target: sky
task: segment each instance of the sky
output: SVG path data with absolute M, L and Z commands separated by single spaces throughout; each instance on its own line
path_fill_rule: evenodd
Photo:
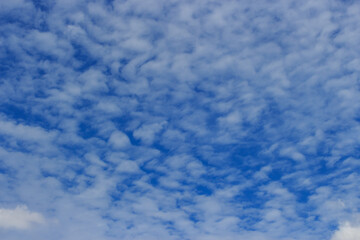
M 87 0 L 2 0 L 0 4 L 0 237 L 5 240 L 316 240 L 360 240 L 360 123 L 360 2 L 349 0 L 257 0 Z

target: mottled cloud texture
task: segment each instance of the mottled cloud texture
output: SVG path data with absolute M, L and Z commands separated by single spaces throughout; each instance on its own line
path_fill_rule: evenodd
M 305 240 L 311 239 L 338 240 L 359 239 L 359 226 L 355 220 L 359 213 L 360 159 L 360 94 L 359 81 L 360 51 L 360 2 L 340 0 L 262 0 L 256 1 L 234 0 L 142 0 L 13 0 L 0 3 L 0 239 L 55 240 Z

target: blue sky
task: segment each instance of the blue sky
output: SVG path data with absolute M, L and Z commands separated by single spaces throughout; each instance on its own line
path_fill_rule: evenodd
M 304 240 L 316 239 L 337 240 L 360 240 L 360 143 L 360 92 L 359 77 L 360 55 L 360 5 L 359 1 L 321 0 L 316 1 L 268 0 L 250 1 L 220 0 L 94 0 L 90 1 L 74 0 L 13 0 L 0 3 L 0 239 L 57 240 Z

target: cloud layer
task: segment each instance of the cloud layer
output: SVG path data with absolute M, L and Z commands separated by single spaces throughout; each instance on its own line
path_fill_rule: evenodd
M 235 1 L 199 0 L 195 1 L 159 0 L 140 1 L 136 0 L 44 1 L 17 0 L 0 3 L 0 190 L 0 205 L 7 217 L 24 215 L 23 220 L 3 221 L 9 224 L 0 230 L 0 235 L 7 239 L 102 240 L 184 239 L 199 240 L 219 239 L 280 240 L 327 239 L 337 240 L 358 232 L 353 225 L 341 225 L 359 212 L 360 128 L 359 123 L 360 97 L 359 80 L 360 4 L 355 1 L 326 0 L 314 1 Z M 47 225 L 36 224 L 45 219 L 53 219 Z M 9 206 L 26 205 L 31 210 L 21 207 L 10 210 Z M 13 229 L 29 228 L 25 233 Z

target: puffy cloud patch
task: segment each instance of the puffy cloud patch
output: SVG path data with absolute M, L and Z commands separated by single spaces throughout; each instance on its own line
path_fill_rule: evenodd
M 360 239 L 360 226 L 355 226 L 349 223 L 349 222 L 345 222 L 347 223 L 342 224 L 339 228 L 334 234 L 331 239 L 332 240 L 356 240 Z
M 28 229 L 32 227 L 33 225 L 38 224 L 43 224 L 45 223 L 45 219 L 41 214 L 36 212 L 32 212 L 25 206 L 18 206 L 14 209 L 9 209 L 1 208 L 0 211 L 0 227 L 3 228 L 24 229 Z
M 127 135 L 122 132 L 118 131 L 116 131 L 112 133 L 108 141 L 111 146 L 116 149 L 123 149 L 130 146 L 131 144 L 129 139 Z

